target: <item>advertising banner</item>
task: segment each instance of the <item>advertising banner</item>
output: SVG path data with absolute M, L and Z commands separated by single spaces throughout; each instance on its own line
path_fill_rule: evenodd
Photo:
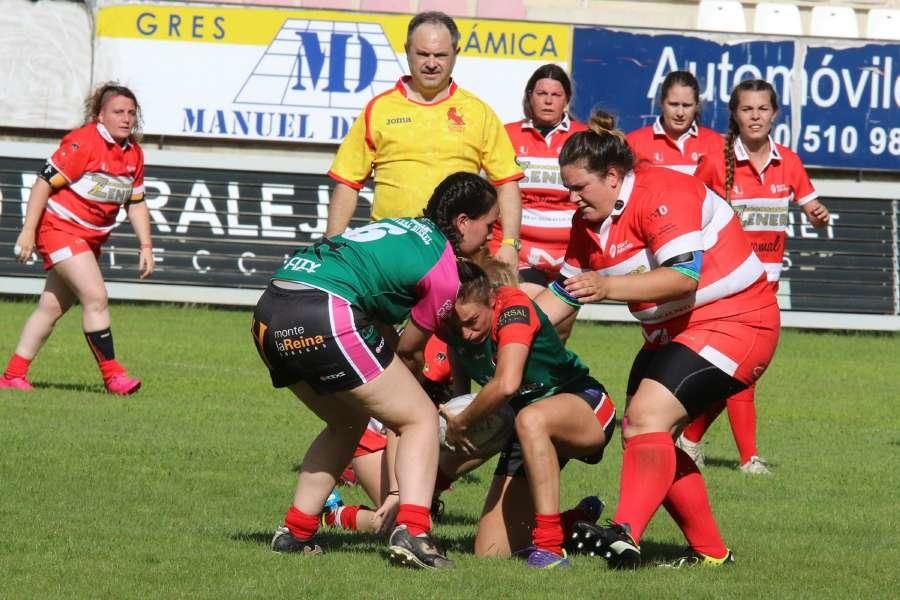
M 156 272 L 144 285 L 203 286 L 221 288 L 264 288 L 270 275 L 297 247 L 320 241 L 325 229 L 330 192 L 334 182 L 323 175 L 155 166 L 146 166 L 146 200 L 151 216 Z M 896 199 L 844 199 L 825 196 L 823 200 L 831 210 L 832 224 L 821 230 L 812 228 L 800 211 L 791 210 L 779 302 L 786 310 L 889 315 L 899 313 L 896 301 L 898 252 Z M 22 223 L 28 194 L 43 160 L 0 158 L 0 277 L 44 277 L 39 259 L 22 266 L 14 260 L 12 248 Z M 137 244 L 129 223 L 123 222 L 112 234 L 99 260 L 105 279 L 110 282 L 137 282 Z M 365 223 L 369 218 L 371 189 L 364 188 L 353 226 Z M 229 304 L 228 290 L 222 290 L 219 302 Z
M 585 119 L 594 107 L 603 107 L 616 115 L 621 129 L 628 131 L 653 123 L 659 113 L 659 88 L 667 73 L 678 69 L 694 72 L 701 86 L 702 124 L 718 131 L 727 131 L 729 115 L 728 102 L 732 88 L 743 79 L 764 79 L 772 83 L 779 96 L 781 108 L 773 133 L 776 141 L 795 150 L 807 166 L 889 170 L 900 169 L 900 44 L 848 42 L 829 46 L 808 39 L 784 40 L 761 38 L 751 41 L 743 37 L 707 33 L 705 38 L 686 35 L 640 33 L 578 26 L 574 31 L 573 52 L 573 76 L 578 86 L 573 112 Z
M 119 79 L 134 89 L 143 106 L 147 134 L 211 138 L 339 143 L 368 100 L 393 86 L 408 70 L 404 45 L 410 16 L 343 12 L 171 4 L 135 4 L 99 8 L 97 15 L 93 80 Z M 490 104 L 504 122 L 521 118 L 521 101 L 525 83 L 537 65 L 553 61 L 568 68 L 571 58 L 571 27 L 563 25 L 457 19 L 461 32 L 460 53 L 454 72 L 455 81 Z

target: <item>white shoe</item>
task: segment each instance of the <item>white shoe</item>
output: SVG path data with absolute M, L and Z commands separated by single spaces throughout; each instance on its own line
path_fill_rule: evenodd
M 771 471 L 768 469 L 766 461 L 758 456 L 752 456 L 748 461 L 739 467 L 742 472 L 753 475 L 770 475 Z
M 703 449 L 703 442 L 693 442 L 689 440 L 682 434 L 676 440 L 675 445 L 689 455 L 699 469 L 705 467 L 705 461 Z

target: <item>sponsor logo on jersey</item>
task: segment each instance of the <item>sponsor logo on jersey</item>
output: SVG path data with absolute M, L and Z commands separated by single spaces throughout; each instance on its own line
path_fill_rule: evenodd
M 504 327 L 504 326 L 516 323 L 526 324 L 530 324 L 530 313 L 527 306 L 521 305 L 517 305 L 513 306 L 509 306 L 502 310 L 498 318 L 497 325 L 498 330 Z
M 283 268 L 293 271 L 299 271 L 309 273 L 315 273 L 318 268 L 321 267 L 321 264 L 309 259 L 298 256 L 294 256 L 286 262 Z
M 402 116 L 398 117 L 387 118 L 384 123 L 389 126 L 392 125 L 396 125 L 412 123 L 413 119 L 408 116 Z
M 325 338 L 321 335 L 309 336 L 287 337 L 280 341 L 275 340 L 275 345 L 278 351 L 282 353 L 286 353 L 307 352 L 319 350 L 325 348 Z
M 627 241 L 616 244 L 611 244 L 608 251 L 611 257 L 615 258 L 619 254 L 628 250 L 633 247 L 633 243 L 630 241 Z

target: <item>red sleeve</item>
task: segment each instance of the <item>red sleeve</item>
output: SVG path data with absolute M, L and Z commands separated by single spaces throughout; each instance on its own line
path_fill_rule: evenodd
M 590 254 L 596 249 L 596 245 L 587 228 L 588 224 L 575 214 L 570 231 L 570 236 L 560 273 L 567 278 L 591 269 Z
M 520 343 L 530 347 L 535 336 L 540 328 L 540 322 L 533 304 L 526 294 L 513 288 L 500 288 L 494 310 L 494 337 L 497 342 L 498 349 L 509 343 Z
M 450 363 L 448 359 L 448 350 L 447 343 L 441 339 L 436 335 L 432 335 L 427 342 L 424 352 L 423 376 L 432 381 L 439 383 L 449 383 L 452 379 Z
M 142 149 L 136 143 L 135 146 L 137 157 L 137 163 L 133 181 L 131 200 L 135 202 L 143 200 L 145 191 L 144 182 L 144 155 Z
M 712 155 L 705 155 L 700 158 L 698 166 L 693 176 L 699 179 L 709 188 L 724 199 L 725 194 L 724 185 L 724 164 L 722 164 L 718 156 Z
M 81 134 L 84 129 L 78 129 L 67 134 L 62 140 L 59 147 L 50 158 L 50 162 L 66 179 L 70 183 L 78 180 L 83 175 L 92 156 L 93 144 Z
M 817 198 L 817 193 L 813 186 L 808 174 L 799 157 L 793 155 L 791 163 L 790 177 L 791 179 L 790 184 L 793 189 L 794 195 L 794 202 L 801 206 Z

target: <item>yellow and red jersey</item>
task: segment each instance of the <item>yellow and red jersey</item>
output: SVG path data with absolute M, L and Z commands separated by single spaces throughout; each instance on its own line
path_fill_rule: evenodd
M 123 144 L 117 143 L 102 124 L 90 123 L 67 134 L 49 160 L 45 172 L 48 182 L 54 189 L 49 198 L 44 218 L 51 220 L 63 230 L 89 230 L 95 235 L 109 233 L 116 225 L 116 217 L 121 206 L 127 202 L 142 201 L 144 193 L 144 159 L 142 150 L 138 144 L 128 141 Z
M 446 176 L 459 171 L 479 173 L 483 170 L 494 186 L 523 178 L 508 137 L 499 119 L 490 107 L 474 95 L 451 82 L 449 97 L 434 104 L 423 104 L 408 98 L 405 76 L 392 89 L 373 98 L 353 125 L 337 153 L 328 175 L 337 181 L 359 190 L 374 169 L 375 190 L 372 219 L 419 216 L 436 187 Z
M 638 160 L 645 160 L 656 166 L 664 166 L 690 175 L 694 173 L 700 160 L 706 155 L 719 155 L 723 154 L 724 142 L 722 136 L 713 130 L 699 126 L 695 120 L 689 129 L 675 141 L 665 132 L 659 116 L 654 124 L 628 133 L 626 137 L 628 143 Z
M 733 211 L 727 203 L 709 190 L 697 179 L 669 169 L 644 165 L 625 176 L 612 214 L 599 225 L 587 223 L 578 215 L 574 218 L 571 239 L 560 275 L 568 277 L 590 270 L 616 276 L 645 272 L 658 268 L 671 258 L 697 251 L 703 252 L 698 288 L 694 294 L 659 302 L 637 301 L 628 303 L 632 314 L 642 322 L 648 341 L 652 341 L 653 332 L 680 315 L 691 314 L 686 326 L 697 322 L 721 319 L 755 310 L 774 302 L 774 294 L 765 284 L 763 266 L 752 250 Z
M 766 270 L 768 280 L 775 283 L 779 280 L 782 267 L 787 230 L 789 205 L 793 202 L 801 206 L 817 198 L 817 194 L 799 157 L 789 149 L 777 144 L 770 138 L 770 152 L 767 162 L 761 171 L 757 171 L 750 159 L 746 149 L 738 136 L 734 143 L 735 168 L 733 185 L 730 192 L 729 201 L 739 218 L 753 249 L 762 261 Z M 725 162 L 724 153 L 705 157 L 695 175 L 711 189 L 724 198 L 726 194 L 725 185 Z
M 519 166 L 525 171 L 525 177 L 518 182 L 522 200 L 522 218 L 520 234 L 521 246 L 519 253 L 520 267 L 531 266 L 545 272 L 551 277 L 558 273 L 567 247 L 572 218 L 576 208 L 561 180 L 558 157 L 564 143 L 575 133 L 586 129 L 585 125 L 572 119 L 566 114 L 560 123 L 544 136 L 528 119 L 507 124 L 506 129 L 516 153 Z M 489 247 L 492 253 L 497 252 L 503 237 L 501 227 L 496 223 Z

